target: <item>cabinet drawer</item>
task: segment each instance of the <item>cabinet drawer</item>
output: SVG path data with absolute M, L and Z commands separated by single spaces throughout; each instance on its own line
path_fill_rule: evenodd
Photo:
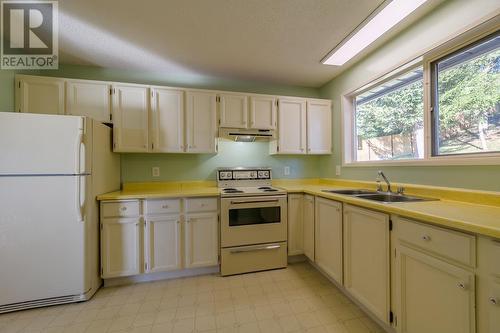
M 245 246 L 221 249 L 221 275 L 223 276 L 270 269 L 281 268 L 287 266 L 287 245 L 285 241 L 281 243 L 263 244 L 252 246 Z
M 218 209 L 217 198 L 191 198 L 185 200 L 185 211 L 188 212 L 196 212 L 217 211 Z
M 455 231 L 427 225 L 404 218 L 397 218 L 395 228 L 398 238 L 403 241 L 438 255 L 475 268 L 476 250 L 475 236 Z
M 169 199 L 167 200 L 147 200 L 145 203 L 145 211 L 147 215 L 154 214 L 161 214 L 180 213 L 180 199 Z
M 101 202 L 101 211 L 102 217 L 130 217 L 139 216 L 140 212 L 139 201 L 117 201 L 113 202 Z

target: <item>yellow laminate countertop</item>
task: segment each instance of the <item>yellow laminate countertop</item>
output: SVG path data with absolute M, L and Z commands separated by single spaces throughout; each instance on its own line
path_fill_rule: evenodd
M 437 201 L 407 202 L 382 203 L 351 196 L 322 192 L 326 189 L 342 189 L 357 188 L 374 189 L 375 184 L 371 182 L 343 181 L 315 179 L 307 180 L 273 181 L 273 185 L 284 189 L 289 193 L 305 193 L 379 211 L 402 216 L 441 226 L 500 239 L 500 193 L 494 192 L 476 191 L 405 184 L 407 194 L 441 199 Z M 196 197 L 219 196 L 220 192 L 215 183 L 206 181 L 191 181 L 187 182 L 141 183 L 129 183 L 124 185 L 122 190 L 99 195 L 97 200 L 117 200 L 186 197 Z M 392 184 L 396 187 L 401 184 Z
M 124 184 L 121 191 L 110 192 L 97 196 L 97 200 L 103 201 L 110 200 L 145 199 L 163 198 L 184 197 L 197 197 L 220 196 L 220 189 L 216 187 L 215 182 L 195 181 L 189 182 L 175 182 L 153 183 L 132 183 Z
M 468 232 L 500 239 L 500 206 L 473 203 L 469 203 L 464 201 L 450 200 L 443 198 L 438 195 L 428 195 L 428 197 L 441 198 L 437 201 L 403 202 L 383 203 L 359 198 L 352 196 L 322 192 L 326 189 L 341 189 L 360 188 L 360 186 L 350 186 L 335 184 L 334 182 L 328 183 L 315 182 L 309 183 L 292 183 L 280 182 L 278 186 L 287 190 L 288 193 L 304 193 L 322 197 L 362 207 L 415 219 L 424 222 Z M 495 202 L 495 199 L 485 198 L 484 202 L 490 203 Z M 373 189 L 373 186 L 362 186 L 362 188 L 369 189 Z M 420 192 L 419 195 L 425 197 L 424 193 Z M 408 195 L 416 195 L 409 191 Z

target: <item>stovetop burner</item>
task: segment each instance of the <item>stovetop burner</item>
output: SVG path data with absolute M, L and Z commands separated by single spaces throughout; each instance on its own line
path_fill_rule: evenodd
M 267 190 L 272 189 L 272 188 L 268 186 L 264 186 L 262 187 L 258 187 L 259 190 Z
M 279 190 L 271 188 L 267 188 L 262 190 L 265 192 L 275 192 Z
M 244 191 L 233 188 L 226 188 L 225 190 L 224 188 L 224 193 L 244 193 L 242 192 Z

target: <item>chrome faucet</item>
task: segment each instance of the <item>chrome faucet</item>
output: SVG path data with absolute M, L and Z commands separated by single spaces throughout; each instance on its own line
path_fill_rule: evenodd
M 377 183 L 377 191 L 382 191 L 382 187 L 380 183 L 380 178 L 381 176 L 387 185 L 387 192 L 392 192 L 391 189 L 391 185 L 389 181 L 383 172 L 384 171 L 379 170 L 378 172 Z

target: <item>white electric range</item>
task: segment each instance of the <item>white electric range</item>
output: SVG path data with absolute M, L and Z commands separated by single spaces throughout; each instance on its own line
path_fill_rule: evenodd
M 272 172 L 270 168 L 243 168 L 221 168 L 217 170 L 217 182 L 221 190 L 221 276 L 287 267 L 287 202 L 286 191 L 272 186 Z

